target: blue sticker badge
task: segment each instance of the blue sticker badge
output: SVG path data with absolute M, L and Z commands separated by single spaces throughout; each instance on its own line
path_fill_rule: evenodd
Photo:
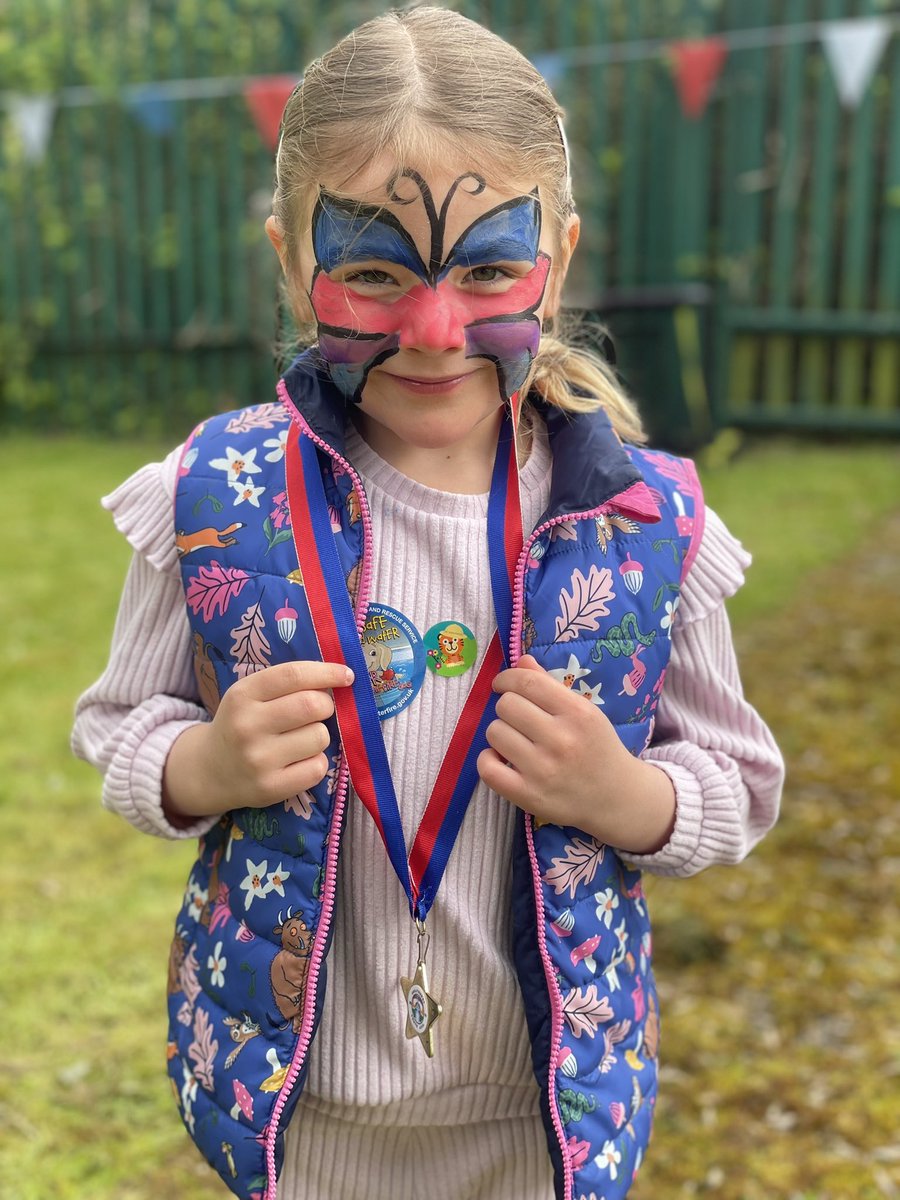
M 413 700 L 420 690 L 425 672 L 425 653 L 421 637 L 412 623 L 399 611 L 384 605 L 370 603 L 362 637 L 362 646 L 373 687 L 379 716 L 382 721 L 397 714 Z

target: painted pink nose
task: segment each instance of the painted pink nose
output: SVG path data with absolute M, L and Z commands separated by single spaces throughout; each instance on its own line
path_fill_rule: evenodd
M 465 347 L 465 315 L 440 288 L 436 290 L 421 284 L 409 292 L 404 301 L 404 309 L 399 331 L 399 347 L 405 349 L 416 349 L 428 352 L 438 352 Z

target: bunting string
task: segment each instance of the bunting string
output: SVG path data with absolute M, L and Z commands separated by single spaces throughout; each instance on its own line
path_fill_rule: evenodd
M 866 92 L 891 35 L 900 28 L 900 16 L 870 16 L 716 32 L 676 39 L 645 39 L 547 51 L 535 56 L 533 62 L 553 88 L 570 68 L 656 59 L 669 63 L 685 118 L 697 121 L 703 114 L 727 59 L 733 52 L 820 41 L 844 108 L 856 109 Z M 176 118 L 173 102 L 242 95 L 264 143 L 274 153 L 284 106 L 302 76 L 290 74 L 275 74 L 163 80 L 122 85 L 112 92 L 89 86 L 67 86 L 54 91 L 27 94 L 9 90 L 0 91 L 0 101 L 18 137 L 26 162 L 34 163 L 43 160 L 57 109 L 96 106 L 116 101 L 123 102 L 146 129 L 160 137 L 173 132 Z
M 729 51 L 760 48 L 819 40 L 824 37 L 831 26 L 847 27 L 858 22 L 877 21 L 890 33 L 900 31 L 900 16 L 878 16 L 866 18 L 799 23 L 781 26 L 762 26 L 754 29 L 685 33 L 682 39 L 697 41 L 714 37 L 725 44 Z M 147 97 L 148 89 L 152 89 L 155 98 L 174 100 L 213 98 L 245 93 L 254 83 L 262 83 L 279 76 L 263 75 L 178 79 L 122 85 L 114 94 L 140 102 Z M 547 51 L 535 56 L 543 63 L 557 63 L 562 67 L 589 65 L 628 60 L 651 59 L 664 56 L 679 38 L 643 39 Z M 52 92 L 57 107 L 97 105 L 110 102 L 110 93 L 90 86 L 67 86 Z M 11 107 L 21 96 L 20 92 L 0 89 L 0 104 Z M 300 73 L 295 76 L 280 76 L 299 82 Z

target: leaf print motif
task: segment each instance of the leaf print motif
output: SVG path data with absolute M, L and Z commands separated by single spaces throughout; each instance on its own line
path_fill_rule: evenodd
M 600 618 L 609 613 L 608 601 L 614 599 L 616 595 L 612 587 L 612 574 L 609 568 L 598 569 L 596 565 L 592 565 L 586 578 L 577 567 L 571 577 L 571 595 L 563 588 L 560 594 L 561 615 L 556 619 L 556 642 L 566 642 L 574 639 L 582 632 L 598 630 Z
M 257 602 L 246 610 L 239 625 L 230 631 L 233 640 L 231 651 L 235 659 L 233 669 L 235 674 L 242 679 L 251 674 L 264 669 L 271 664 L 271 646 L 263 631 L 265 627 L 265 619 L 262 613 L 261 603 Z
M 543 881 L 554 887 L 556 894 L 560 895 L 568 889 L 570 899 L 575 899 L 575 892 L 580 883 L 587 885 L 591 883 L 598 867 L 603 861 L 605 854 L 605 845 L 594 840 L 587 841 L 577 836 L 572 842 L 566 846 L 564 856 L 552 859 L 552 867 L 543 875 Z
M 196 953 L 196 946 L 192 946 L 182 962 L 179 975 L 180 990 L 184 992 L 188 1003 L 192 1008 L 200 992 L 201 988 L 198 977 L 199 964 Z
M 260 405 L 244 411 L 229 421 L 224 431 L 229 434 L 236 434 L 245 433 L 255 429 L 271 429 L 277 424 L 285 423 L 289 419 L 283 405 L 279 402 L 273 402 Z
M 558 540 L 577 540 L 576 522 L 572 520 L 560 522 L 554 525 L 551 530 L 550 535 L 551 541 Z
M 202 611 L 203 621 L 210 622 L 217 611 L 223 616 L 232 599 L 239 595 L 249 578 L 246 572 L 238 568 L 224 567 L 215 560 L 207 566 L 200 565 L 197 575 L 189 578 L 186 593 L 186 601 L 196 616 Z
M 606 996 L 601 997 L 597 996 L 597 987 L 592 983 L 586 990 L 574 989 L 563 999 L 563 1013 L 573 1035 L 579 1039 L 584 1033 L 591 1038 L 595 1036 L 599 1025 L 612 1019 L 614 1013 Z
M 681 459 L 670 457 L 664 453 L 656 451 L 645 451 L 646 458 L 654 465 L 661 475 L 675 482 L 681 490 L 692 494 L 694 489 L 694 482 L 688 470 Z
M 213 1067 L 215 1056 L 218 1050 L 218 1040 L 212 1037 L 212 1026 L 207 1012 L 202 1008 L 196 1008 L 193 1027 L 194 1039 L 188 1047 L 188 1054 L 195 1064 L 193 1070 L 194 1075 L 207 1091 L 213 1091 Z

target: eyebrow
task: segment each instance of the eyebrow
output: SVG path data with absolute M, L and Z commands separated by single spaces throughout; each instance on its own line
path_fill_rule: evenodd
M 535 249 L 533 240 L 511 234 L 506 236 L 492 236 L 489 230 L 485 236 L 471 235 L 462 243 L 457 243 L 450 257 L 444 265 L 445 269 L 457 265 L 485 264 L 496 261 L 535 261 Z
M 316 206 L 313 221 L 313 246 L 317 263 L 327 272 L 338 266 L 376 259 L 404 266 L 423 278 L 427 270 L 408 232 L 392 213 L 385 209 L 343 201 L 337 197 L 322 193 Z
M 536 192 L 506 202 L 476 219 L 455 242 L 442 266 L 442 274 L 456 265 L 485 264 L 499 260 L 536 262 L 541 232 L 541 208 Z

